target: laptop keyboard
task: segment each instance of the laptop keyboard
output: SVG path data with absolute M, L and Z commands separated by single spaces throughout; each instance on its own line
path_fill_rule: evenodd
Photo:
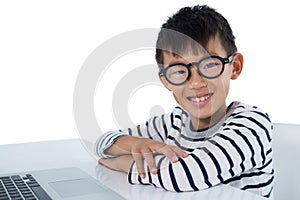
M 0 176 L 0 200 L 52 200 L 49 196 L 45 191 L 38 183 L 34 178 L 32 175 L 28 174 L 24 176 L 15 175 L 11 176 Z

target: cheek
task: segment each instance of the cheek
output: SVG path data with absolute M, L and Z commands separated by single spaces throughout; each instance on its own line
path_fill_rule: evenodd
M 185 89 L 179 86 L 176 87 L 172 86 L 169 88 L 172 93 L 173 96 L 177 103 L 179 104 L 183 101 L 181 100 L 183 97 L 183 90 Z
M 175 93 L 173 91 L 173 96 L 177 103 L 180 104 L 181 101 L 179 99 Z
M 218 98 L 225 97 L 229 94 L 228 93 L 230 85 L 230 79 L 222 76 L 216 79 L 214 79 L 214 81 L 209 82 L 208 85 L 209 91 L 214 92 L 217 97 L 218 95 Z
M 180 86 L 175 87 L 171 85 L 168 85 L 167 89 L 171 92 L 175 100 L 178 104 L 180 104 L 182 96 L 182 90 Z
M 218 87 L 219 88 L 223 91 L 223 92 L 227 97 L 227 95 L 229 91 L 230 85 L 231 76 L 232 74 L 231 69 L 229 66 L 219 78 Z
M 220 90 L 220 92 L 225 98 L 228 94 L 230 86 L 230 78 L 226 77 L 227 78 L 223 77 L 225 78 L 220 79 L 218 86 L 218 90 Z

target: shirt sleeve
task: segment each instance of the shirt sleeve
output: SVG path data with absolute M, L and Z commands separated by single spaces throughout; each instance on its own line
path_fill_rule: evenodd
M 181 192 L 186 191 L 198 191 L 222 183 L 226 183 L 237 177 L 241 177 L 241 174 L 248 173 L 250 177 L 252 171 L 257 171 L 254 173 L 264 173 L 264 167 L 272 162 L 272 150 L 271 145 L 273 125 L 266 114 L 254 110 L 240 113 L 231 116 L 230 120 L 226 121 L 220 130 L 211 137 L 206 139 L 199 148 L 195 149 L 185 158 L 180 158 L 178 162 L 172 164 L 164 155 L 159 155 L 155 157 L 158 169 L 158 174 L 154 175 L 150 173 L 148 167 L 145 162 L 145 168 L 147 175 L 145 179 L 139 178 L 134 162 L 128 175 L 128 181 L 132 184 L 149 184 L 171 191 Z M 272 182 L 273 178 L 271 174 L 270 181 Z
M 166 124 L 170 123 L 171 114 L 166 114 L 159 117 L 155 117 L 151 118 L 144 124 L 138 125 L 135 127 L 124 130 L 110 131 L 105 133 L 101 136 L 99 138 L 96 143 L 96 147 L 95 145 L 97 155 L 101 158 L 107 158 L 114 157 L 103 152 L 112 145 L 119 138 L 123 136 L 130 136 L 143 137 L 158 141 L 164 142 L 166 140 L 168 133 L 168 127 Z

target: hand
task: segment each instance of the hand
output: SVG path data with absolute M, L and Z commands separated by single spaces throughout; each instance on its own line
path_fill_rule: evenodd
M 156 141 L 146 138 L 137 138 L 135 142 L 133 144 L 131 148 L 131 152 L 132 156 L 136 163 L 137 170 L 141 178 L 145 178 L 146 176 L 144 168 L 144 160 L 145 160 L 152 174 L 157 174 L 157 167 L 154 159 L 153 154 L 157 153 L 165 155 L 170 161 L 174 163 L 178 161 L 178 157 L 182 157 L 184 158 L 188 156 L 188 154 L 186 153 L 178 147 L 165 144 L 166 143 Z
M 113 170 L 117 171 L 126 172 L 128 173 L 132 164 L 134 160 L 132 156 L 133 155 L 122 155 L 117 157 L 111 158 L 103 158 L 98 160 L 98 163 L 101 165 L 103 165 Z

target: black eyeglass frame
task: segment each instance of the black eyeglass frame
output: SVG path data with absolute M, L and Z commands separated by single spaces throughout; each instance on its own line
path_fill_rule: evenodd
M 235 55 L 235 53 L 225 58 L 223 58 L 219 56 L 208 56 L 201 59 L 197 62 L 187 63 L 189 64 L 181 63 L 175 63 L 163 68 L 159 71 L 159 76 L 164 77 L 165 77 L 168 82 L 174 85 L 182 85 L 186 83 L 190 78 L 191 76 L 191 72 L 190 68 L 193 66 L 197 66 L 197 70 L 200 75 L 201 76 L 208 79 L 214 79 L 218 77 L 224 72 L 225 64 L 231 63 L 232 62 Z M 201 62 L 211 58 L 216 58 L 220 60 L 222 64 L 222 68 L 219 74 L 216 75 L 212 77 L 204 75 L 199 68 Z M 166 73 L 171 67 L 175 66 L 177 65 L 181 65 L 186 67 L 188 72 L 188 76 L 187 76 L 186 80 L 181 83 L 174 83 L 167 78 Z

